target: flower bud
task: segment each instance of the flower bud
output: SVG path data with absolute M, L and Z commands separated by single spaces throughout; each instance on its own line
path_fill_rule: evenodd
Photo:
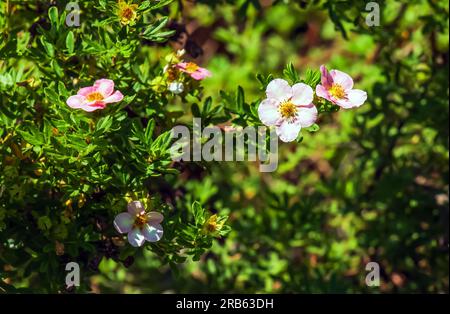
M 184 85 L 182 83 L 178 82 L 172 82 L 171 84 L 170 82 L 168 89 L 173 93 L 177 95 L 178 94 L 182 93 L 184 90 Z

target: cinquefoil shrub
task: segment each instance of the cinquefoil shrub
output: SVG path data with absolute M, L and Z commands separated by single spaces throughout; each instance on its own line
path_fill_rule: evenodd
M 303 65 L 301 74 L 287 59 L 282 75 L 252 73 L 251 85 L 259 87 L 259 94 L 248 96 L 242 87 L 235 85 L 232 91 L 220 91 L 220 98 L 211 97 L 215 92 L 202 87 L 216 75 L 209 67 L 196 61 L 198 47 L 190 41 L 179 46 L 183 1 L 161 0 L 96 0 L 71 3 L 67 1 L 4 1 L 0 4 L 0 123 L 1 158 L 0 163 L 0 279 L 0 290 L 17 291 L 15 285 L 35 287 L 37 291 L 58 292 L 69 290 L 65 281 L 67 262 L 77 262 L 82 270 L 84 279 L 77 291 L 90 291 L 89 276 L 98 273 L 99 265 L 111 259 L 127 268 L 146 250 L 164 266 L 169 265 L 175 274 L 179 271 L 177 264 L 198 261 L 210 252 L 211 246 L 223 244 L 223 240 L 232 230 L 227 218 L 234 213 L 224 200 L 209 201 L 219 188 L 210 177 L 202 178 L 210 163 L 173 159 L 173 127 L 184 124 L 190 131 L 194 128 L 192 117 L 201 118 L 202 126 L 219 125 L 224 133 L 242 127 L 268 127 L 281 142 L 293 142 L 299 146 L 307 134 L 319 132 L 319 121 L 325 123 L 339 110 L 344 115 L 370 101 L 371 95 L 361 89 L 343 69 L 329 69 L 325 66 Z M 252 17 L 261 7 L 258 1 L 199 1 L 213 7 L 227 3 L 237 6 L 240 15 Z M 346 30 L 341 21 L 346 19 L 346 10 L 337 10 L 331 2 L 325 1 L 323 5 L 345 38 Z M 267 207 L 299 207 L 269 195 Z M 203 178 L 207 190 L 196 191 L 188 182 Z M 238 226 L 253 224 L 261 232 L 263 221 L 249 219 Z M 233 41 L 224 30 L 217 37 L 226 38 L 231 45 Z M 282 229 L 274 213 L 268 219 Z M 276 263 L 277 255 L 270 255 L 282 272 L 284 263 Z M 320 249 L 313 249 L 310 256 L 322 255 Z M 292 235 L 293 246 L 303 241 Z M 377 94 L 384 95 L 384 86 L 378 86 Z M 294 215 L 286 220 L 304 221 Z M 275 267 L 267 278 L 279 273 Z M 308 210 L 310 206 L 303 204 L 301 210 Z M 247 215 L 242 207 L 241 220 Z

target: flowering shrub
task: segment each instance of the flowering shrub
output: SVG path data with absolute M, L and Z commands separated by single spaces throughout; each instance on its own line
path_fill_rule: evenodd
M 432 292 L 448 290 L 448 282 L 436 279 L 447 272 L 448 255 L 441 254 L 446 241 L 439 218 L 448 200 L 448 162 L 448 87 L 444 65 L 448 66 L 448 42 L 439 36 L 449 30 L 436 4 L 404 4 L 397 19 L 388 19 L 400 26 L 404 15 L 420 6 L 439 13 L 431 23 L 426 18 L 413 20 L 420 36 L 412 45 L 418 49 L 396 46 L 396 38 L 412 37 L 410 27 L 390 35 L 380 29 L 368 29 L 361 19 L 354 18 L 352 42 L 343 41 L 350 36 L 349 16 L 359 17 L 365 5 L 357 1 L 343 1 L 341 7 L 332 1 L 301 2 L 289 1 L 233 1 L 111 0 L 77 1 L 74 10 L 69 1 L 9 1 L 0 3 L 0 151 L 0 290 L 57 292 L 116 291 L 205 291 L 205 282 L 211 291 L 266 292 L 367 291 L 361 271 L 369 260 L 381 263 L 385 272 L 382 289 Z M 258 162 L 217 162 L 179 160 L 172 157 L 173 128 L 179 124 L 195 130 L 192 118 L 200 118 L 203 126 L 219 126 L 225 133 L 247 127 L 273 129 L 280 140 L 280 164 L 275 173 L 258 173 Z M 66 263 L 77 262 L 81 269 L 81 286 L 74 288 L 66 285 Z M 317 44 L 324 48 L 333 39 L 335 55 L 315 55 L 313 50 L 296 59 L 297 46 L 310 49 Z M 143 281 L 154 275 L 150 289 L 134 279 L 135 271 Z M 386 17 L 395 15 L 397 5 L 386 5 Z M 433 44 L 424 49 L 422 39 L 432 35 Z M 317 12 L 317 20 L 309 21 L 308 12 Z M 313 31 L 323 24 L 322 34 Z M 161 279 L 170 276 L 170 284 Z
M 122 100 L 123 96 L 120 91 L 114 91 L 114 81 L 106 79 L 102 79 L 96 81 L 92 87 L 86 87 L 82 88 L 78 91 L 77 95 L 69 97 L 67 101 L 68 106 L 75 109 L 82 109 L 85 111 L 90 112 L 94 111 L 98 109 L 104 109 L 108 103 L 113 103 L 118 102 Z

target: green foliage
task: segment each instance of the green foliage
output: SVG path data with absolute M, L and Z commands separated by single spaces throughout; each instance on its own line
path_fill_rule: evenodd
M 75 260 L 82 268 L 82 285 L 76 292 L 402 292 L 448 292 L 448 3 L 426 0 L 381 2 L 381 26 L 371 28 L 365 24 L 365 1 L 257 1 L 251 0 L 195 1 L 127 1 L 136 4 L 135 17 L 120 17 L 120 3 L 115 0 L 80 1 L 80 27 L 68 27 L 66 1 L 8 1 L 0 2 L 0 292 L 65 292 L 65 264 Z M 202 117 L 202 126 L 261 126 L 257 111 L 267 86 L 274 78 L 284 78 L 291 84 L 302 82 L 314 88 L 320 81 L 320 64 L 352 74 L 356 86 L 369 92 L 368 102 L 356 110 L 341 110 L 330 102 L 315 98 L 320 120 L 302 131 L 294 144 L 280 144 L 278 171 L 260 174 L 257 162 L 174 162 L 170 155 L 172 127 L 181 124 L 191 127 L 192 117 Z M 133 199 L 144 202 L 146 209 L 163 213 L 163 239 L 134 249 L 114 228 L 113 220 Z M 185 89 L 175 96 L 169 89 L 170 67 L 182 59 L 169 46 L 180 47 L 175 22 L 194 21 L 185 47 L 189 59 L 206 64 L 214 76 L 199 82 L 183 74 L 177 74 Z M 90 113 L 68 107 L 65 100 L 102 77 L 112 79 L 125 97 L 122 101 Z M 382 269 L 381 288 L 369 288 L 364 284 L 366 262 L 377 261 Z M 198 46 L 202 46 L 203 54 L 197 59 Z

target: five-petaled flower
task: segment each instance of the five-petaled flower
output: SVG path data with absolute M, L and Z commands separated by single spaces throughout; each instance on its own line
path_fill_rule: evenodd
M 144 207 L 140 201 L 133 201 L 127 205 L 128 212 L 121 213 L 117 215 L 114 221 L 114 226 L 119 233 L 127 233 L 128 242 L 135 247 L 139 247 L 143 245 L 145 241 L 156 242 L 162 238 L 163 234 L 163 229 L 160 223 L 162 222 L 164 218 L 162 214 L 157 212 L 146 212 Z
M 311 87 L 303 83 L 296 84 L 291 87 L 288 82 L 282 79 L 274 79 L 268 85 L 266 91 L 267 99 L 262 101 L 258 109 L 259 118 L 266 126 L 276 126 L 276 133 L 283 142 L 290 142 L 296 139 L 302 127 L 308 127 L 314 124 L 317 118 L 318 112 L 313 103 L 313 91 Z
M 123 0 L 119 0 L 118 5 L 118 11 L 117 13 L 121 24 L 124 25 L 131 25 L 135 22 L 137 15 L 138 4 L 129 4 Z
M 328 71 L 324 65 L 320 66 L 321 76 L 321 84 L 316 86 L 316 94 L 321 97 L 345 109 L 357 107 L 361 106 L 367 100 L 367 92 L 353 88 L 353 79 L 347 74 L 338 70 L 334 70 Z
M 94 111 L 98 109 L 104 109 L 107 104 L 121 101 L 124 97 L 120 91 L 114 91 L 114 81 L 107 79 L 100 79 L 95 82 L 93 86 L 81 88 L 76 95 L 68 97 L 66 104 L 70 107 L 76 109 L 81 109 L 85 111 L 90 112 Z
M 202 80 L 206 78 L 211 76 L 211 72 L 207 69 L 203 68 L 192 62 L 180 62 L 174 66 L 182 72 L 186 73 L 196 80 Z

